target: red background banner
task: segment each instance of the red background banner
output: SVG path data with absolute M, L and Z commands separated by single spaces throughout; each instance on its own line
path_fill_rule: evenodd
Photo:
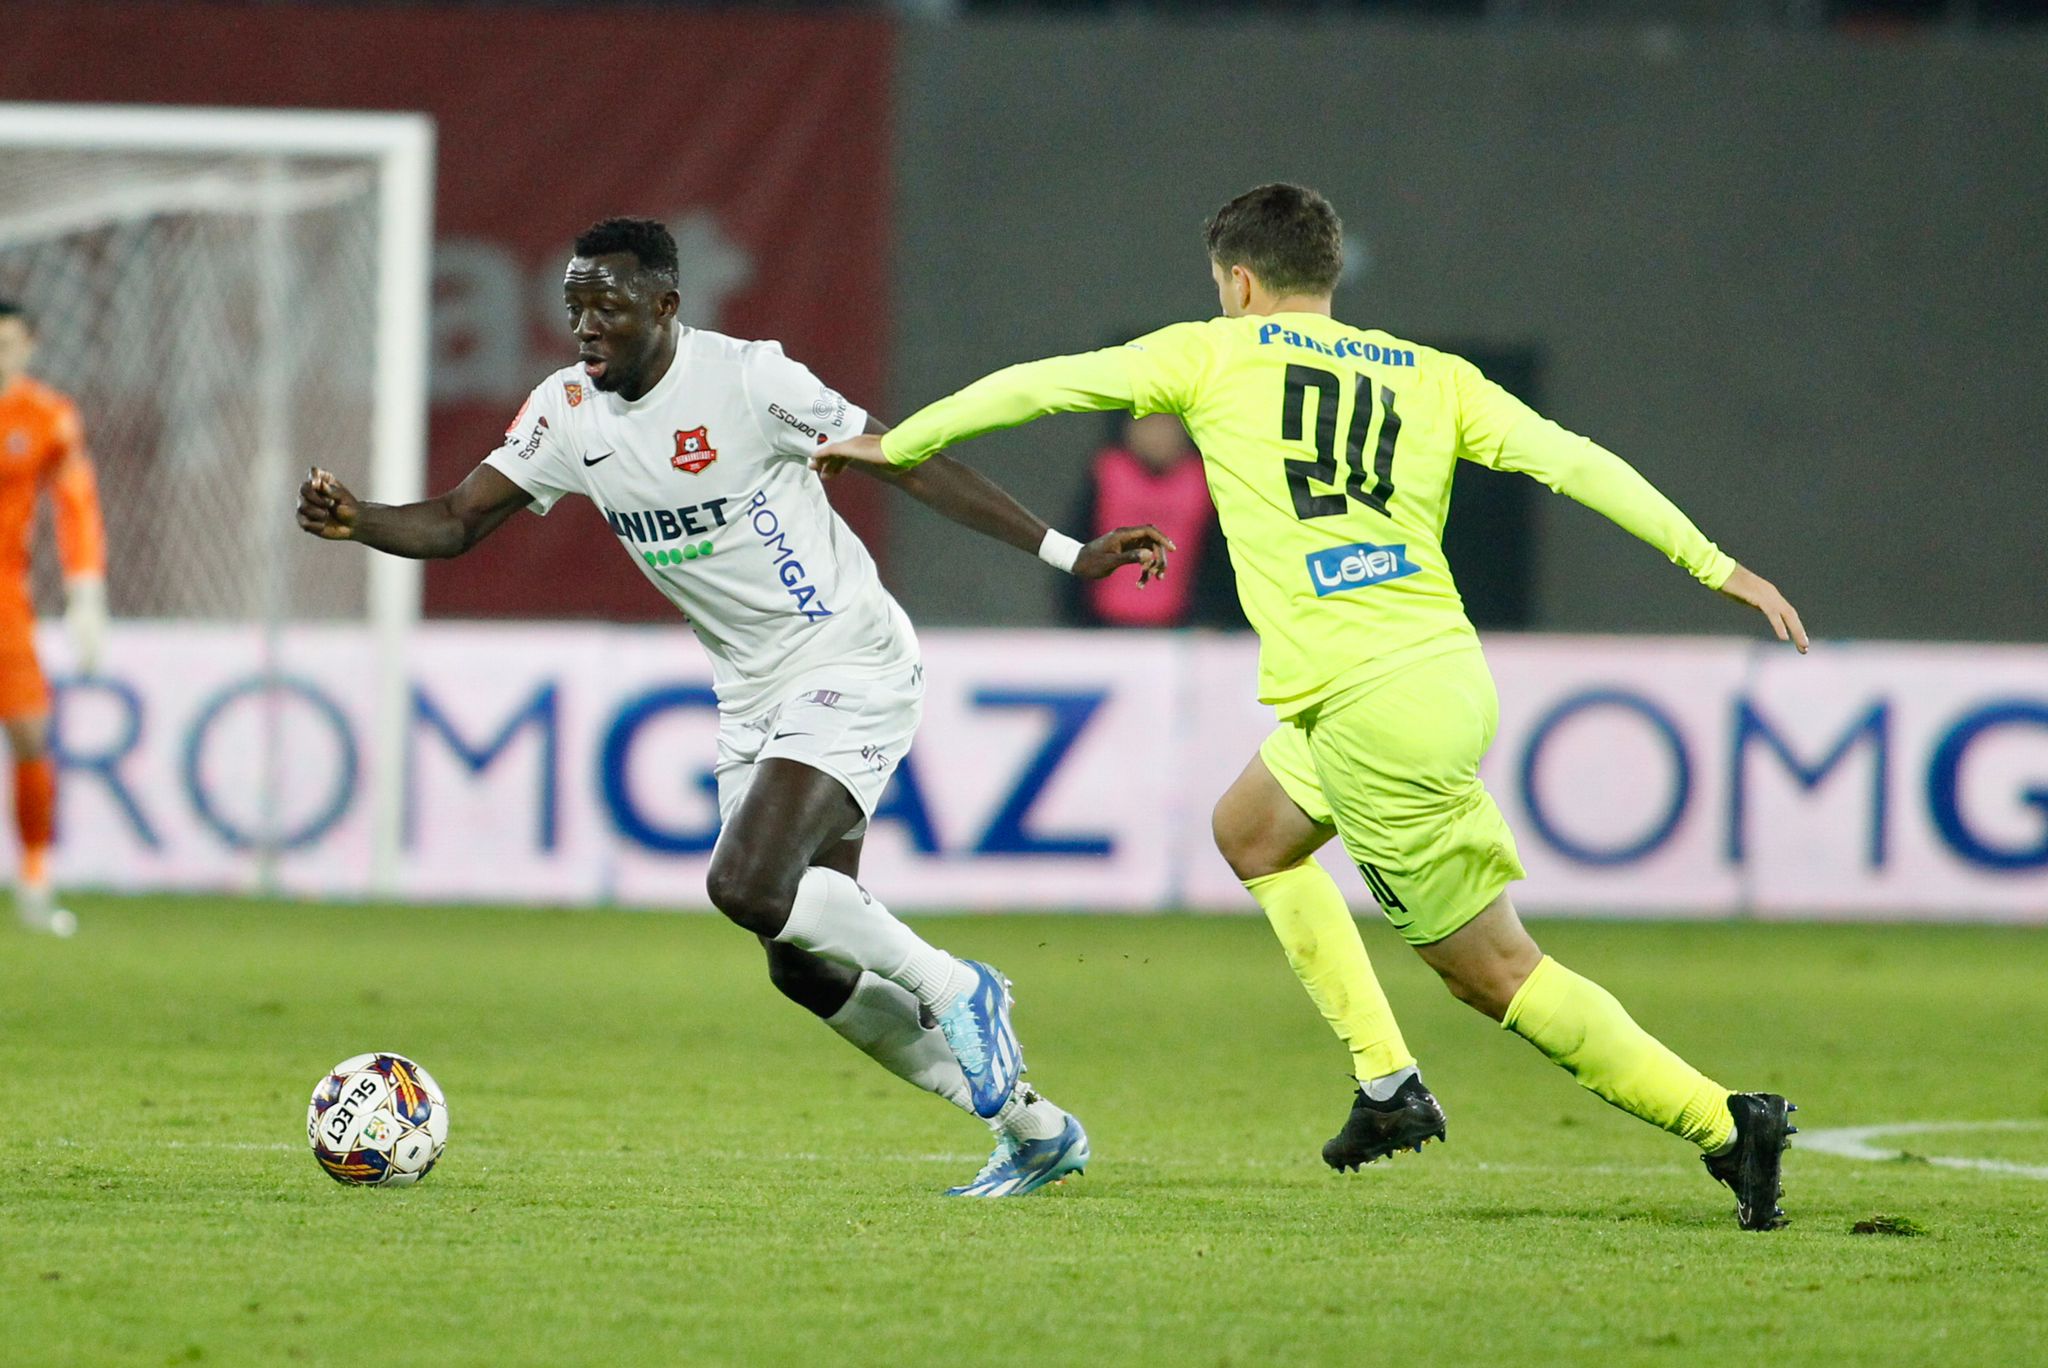
M 0 99 L 427 111 L 438 123 L 437 238 L 429 489 L 446 489 L 495 446 L 528 388 L 575 355 L 561 320 L 559 277 L 575 232 L 608 213 L 650 214 L 668 221 L 682 246 L 684 321 L 747 337 L 775 338 L 834 387 L 866 406 L 882 402 L 886 351 L 891 28 L 879 18 L 685 13 L 653 9 L 560 13 L 450 8 L 346 9 L 80 1 L 59 6 L 6 6 Z M 647 586 L 593 508 L 577 499 L 546 519 L 519 518 L 467 558 L 428 566 L 427 609 L 440 616 L 663 618 L 672 610 Z M 881 546 L 881 503 L 868 481 L 840 481 L 834 498 L 872 547 Z

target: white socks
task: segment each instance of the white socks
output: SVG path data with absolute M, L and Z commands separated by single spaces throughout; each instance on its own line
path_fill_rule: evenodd
M 1027 1085 L 1020 1085 L 990 1123 L 991 1129 L 1024 1140 L 1038 1140 L 1056 1137 L 1065 1129 L 1066 1115 L 1063 1110 L 1041 1097 Z
M 825 1021 L 835 1032 L 901 1079 L 941 1097 L 965 1111 L 973 1112 L 968 1084 L 954 1053 L 940 1032 L 921 1023 L 918 1000 L 905 989 L 871 972 L 863 972 L 846 1004 Z
M 1367 1099 L 1377 1102 L 1390 1101 L 1403 1083 L 1419 1075 L 1417 1066 L 1411 1065 L 1392 1073 L 1361 1083 Z
M 842 873 L 813 866 L 802 877 L 787 922 L 776 939 L 836 962 L 869 971 L 902 987 L 936 1014 L 974 984 L 974 976 L 958 959 L 926 943 L 856 883 Z
M 846 875 L 812 866 L 802 878 L 786 925 L 776 939 L 831 960 L 864 970 L 847 1002 L 826 1024 L 893 1074 L 973 1114 L 969 1086 L 950 1045 L 937 1029 L 925 1024 L 919 1005 L 937 1013 L 974 984 L 973 975 L 959 960 L 923 941 Z M 1066 1113 L 1021 1084 L 990 1123 L 993 1130 L 1024 1140 L 1046 1139 L 1062 1133 Z
M 825 1024 L 895 1075 L 973 1115 L 969 1087 L 953 1052 L 939 1031 L 922 1023 L 917 999 L 902 987 L 864 971 L 848 1001 Z M 1050 1138 L 1062 1133 L 1066 1113 L 1025 1085 L 1020 1085 L 990 1124 L 993 1130 L 1026 1140 Z

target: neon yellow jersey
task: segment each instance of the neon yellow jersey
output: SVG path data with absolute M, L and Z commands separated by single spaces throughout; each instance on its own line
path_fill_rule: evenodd
M 1011 366 L 921 410 L 883 438 L 884 453 L 894 465 L 913 465 L 950 444 L 1054 412 L 1114 408 L 1179 415 L 1201 453 L 1247 617 L 1261 638 L 1260 697 L 1288 717 L 1335 690 L 1410 661 L 1475 639 L 1441 545 L 1456 459 L 1527 473 L 1603 514 L 1718 589 L 1735 565 L 1639 473 L 1613 454 L 1541 417 L 1462 358 L 1316 314 L 1291 313 L 1174 324 L 1121 347 Z

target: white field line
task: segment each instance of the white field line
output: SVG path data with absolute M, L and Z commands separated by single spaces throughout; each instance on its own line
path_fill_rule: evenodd
M 978 1162 L 986 1157 L 979 1153 L 887 1153 L 877 1154 L 798 1152 L 756 1152 L 708 1149 L 691 1151 L 692 1156 L 707 1161 L 766 1165 L 846 1162 L 856 1158 L 864 1162 L 961 1164 Z M 1137 1169 L 1182 1169 L 1284 1171 L 1314 1167 L 1313 1156 L 1298 1160 L 1202 1158 L 1114 1155 L 1115 1162 Z M 299 1152 L 307 1147 L 297 1143 L 184 1140 L 168 1140 L 150 1147 L 159 1149 L 231 1152 Z M 1556 1164 L 1482 1161 L 1468 1162 L 1432 1153 L 1429 1157 L 1437 1163 L 1489 1173 L 1556 1173 Z M 1640 1176 L 1674 1172 L 1671 1165 L 1570 1165 L 1571 1173 Z M 33 1142 L 34 1147 L 77 1148 L 77 1142 L 60 1138 Z
M 2048 1129 L 2048 1120 L 2022 1120 L 1909 1122 L 1801 1131 L 1794 1150 L 1872 1162 L 1895 1162 L 1904 1157 L 1904 1151 L 1871 1143 L 1875 1138 L 1948 1133 L 2020 1131 Z M 983 1156 L 969 1152 L 872 1154 L 701 1150 L 693 1153 L 702 1160 L 763 1165 L 844 1162 L 851 1158 L 887 1163 L 972 1163 Z M 1136 1169 L 1287 1170 L 1309 1167 L 1312 1161 L 1135 1156 L 1113 1155 L 1110 1160 Z M 2048 1165 L 1967 1156 L 1919 1155 L 1914 1156 L 1936 1166 L 2048 1180 Z M 170 1140 L 153 1147 L 176 1150 L 247 1152 L 296 1152 L 305 1147 L 298 1143 Z M 1439 1164 L 1492 1173 L 1556 1173 L 1555 1164 L 1483 1161 L 1464 1163 L 1449 1155 L 1431 1156 Z M 1671 1172 L 1670 1165 L 1570 1165 L 1572 1173 L 1639 1176 Z M 75 1148 L 75 1141 L 52 1139 L 33 1142 L 33 1147 Z
M 1950 1133 L 2038 1130 L 2048 1127 L 2048 1119 L 2040 1120 L 1945 1121 L 1909 1122 L 1803 1131 L 1795 1143 L 1795 1149 L 1814 1151 L 1850 1159 L 1876 1162 L 1899 1161 L 1907 1152 L 1871 1143 L 1877 1138 Z M 1960 1156 L 1920 1155 L 1915 1151 L 1914 1156 L 1936 1166 L 2048 1180 L 2048 1165 L 2026 1164 L 1998 1159 Z

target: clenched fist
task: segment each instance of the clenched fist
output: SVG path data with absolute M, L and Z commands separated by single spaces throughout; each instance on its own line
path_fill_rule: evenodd
M 331 473 L 315 466 L 300 488 L 296 519 L 303 530 L 328 540 L 351 539 L 360 511 L 360 501 Z

